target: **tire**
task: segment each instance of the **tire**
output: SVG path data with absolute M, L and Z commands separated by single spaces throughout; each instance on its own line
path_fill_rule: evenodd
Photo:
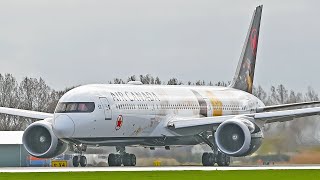
M 130 166 L 136 166 L 136 156 L 134 154 L 130 154 L 130 159 L 131 163 Z
M 204 154 L 203 152 L 202 158 L 202 162 L 203 166 L 209 166 L 209 155 L 210 157 L 209 153 L 205 152 Z
M 122 159 L 120 154 L 115 154 L 115 166 L 121 166 L 122 164 Z
M 215 154 L 213 153 L 209 153 L 209 157 L 208 162 L 209 166 L 214 166 L 214 165 L 216 161 Z
M 116 159 L 115 154 L 109 154 L 108 159 L 108 165 L 111 166 L 116 166 L 115 157 Z
M 131 158 L 130 154 L 126 153 L 122 156 L 122 162 L 124 166 L 131 166 Z
M 73 163 L 73 167 L 78 167 L 79 165 L 79 156 L 73 156 L 72 163 Z
M 226 162 L 225 166 L 230 166 L 231 158 L 231 157 L 227 155 L 226 157 L 226 161 L 224 162 Z
M 80 159 L 80 166 L 82 167 L 86 167 L 87 165 L 87 160 L 86 156 L 81 156 Z
M 218 152 L 217 158 L 217 162 L 218 166 L 225 166 L 226 164 L 226 155 L 224 153 Z

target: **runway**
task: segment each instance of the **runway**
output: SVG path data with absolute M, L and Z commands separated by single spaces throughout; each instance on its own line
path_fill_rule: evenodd
M 312 170 L 316 170 L 320 169 L 320 165 L 301 165 L 297 166 L 294 165 L 290 166 L 258 166 L 236 167 L 214 167 L 192 166 L 177 166 L 155 167 L 83 167 L 85 168 L 79 167 L 54 167 L 56 168 L 48 167 L 16 167 L 0 168 L 0 173 L 21 173 L 42 172 L 105 172 L 116 171 L 121 172 L 128 171 L 126 172 L 135 171 L 217 171 L 215 170 L 223 171 L 246 170 Z

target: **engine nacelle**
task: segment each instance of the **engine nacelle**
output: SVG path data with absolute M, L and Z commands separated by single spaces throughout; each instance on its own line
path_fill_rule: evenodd
M 263 136 L 261 130 L 253 123 L 247 119 L 240 117 L 241 118 L 236 118 L 228 120 L 220 124 L 217 129 L 215 133 L 215 141 L 219 149 L 220 150 L 227 155 L 236 157 L 249 155 L 256 151 L 261 145 L 261 140 Z
M 67 150 L 68 146 L 67 144 L 57 138 L 54 134 L 52 128 L 52 124 L 45 120 L 41 120 L 43 121 L 38 121 L 33 123 L 24 131 L 22 141 L 25 148 L 28 152 L 30 154 L 35 157 L 42 158 L 51 158 L 59 155 L 63 153 Z

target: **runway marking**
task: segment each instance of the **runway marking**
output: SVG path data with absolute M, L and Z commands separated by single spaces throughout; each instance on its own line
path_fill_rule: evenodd
M 135 171 L 213 171 L 218 170 L 222 171 L 239 170 L 307 170 L 320 169 L 320 166 L 316 165 L 307 165 L 303 166 L 260 166 L 238 167 L 213 167 L 191 166 L 185 166 L 151 167 L 82 167 L 61 167 L 57 168 L 51 167 L 8 167 L 0 168 L 0 173 L 19 173 L 40 172 L 97 172 L 120 171 L 128 171 L 126 172 Z

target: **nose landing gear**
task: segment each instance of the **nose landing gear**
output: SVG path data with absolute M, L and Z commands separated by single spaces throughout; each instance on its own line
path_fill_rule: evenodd
M 82 167 L 86 167 L 87 165 L 87 160 L 86 156 L 82 155 L 84 154 L 82 153 L 86 151 L 86 145 L 81 144 L 79 145 L 74 145 L 74 147 L 73 147 L 75 152 L 80 154 L 78 155 L 73 156 L 72 162 L 74 167 L 78 167 L 80 165 Z
M 74 156 L 72 160 L 72 161 L 74 167 L 78 167 L 80 165 L 82 167 L 86 167 L 87 165 L 87 160 L 86 156 L 80 155 L 82 156 Z

